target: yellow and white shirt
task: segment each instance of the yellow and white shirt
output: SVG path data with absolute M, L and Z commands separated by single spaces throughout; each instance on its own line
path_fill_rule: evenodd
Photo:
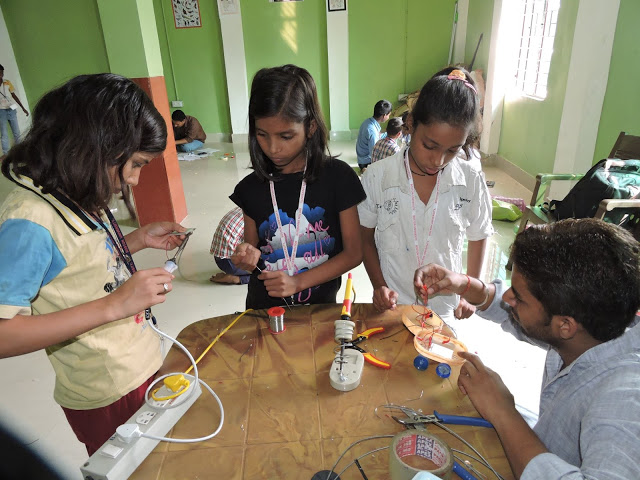
M 67 309 L 106 296 L 130 277 L 106 232 L 77 206 L 62 194 L 44 194 L 25 176 L 14 179 L 18 185 L 9 195 L 0 209 L 0 318 L 11 318 L 16 315 L 45 314 Z M 46 349 L 47 354 L 56 374 L 54 397 L 57 403 L 67 408 L 81 410 L 98 408 L 111 404 L 139 386 L 159 369 L 162 362 L 161 343 L 157 334 L 147 325 L 142 312 L 137 315 L 109 323 Z

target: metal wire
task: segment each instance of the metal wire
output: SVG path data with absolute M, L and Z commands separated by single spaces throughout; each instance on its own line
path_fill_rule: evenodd
M 351 462 L 341 471 L 337 474 L 339 478 L 349 467 L 357 462 L 361 459 L 367 456 L 382 450 L 385 450 L 390 448 L 390 446 L 386 446 L 384 447 L 380 447 L 376 449 L 367 452 L 359 457 L 358 457 Z
M 497 478 L 502 479 L 500 475 L 482 455 L 480 452 L 462 437 L 441 423 L 439 422 L 432 423 L 437 426 L 446 431 L 461 441 L 473 451 L 486 465 L 496 476 Z
M 327 475 L 326 480 L 331 480 L 331 474 L 337 466 L 342 458 L 343 458 L 350 449 L 356 445 L 365 441 L 381 438 L 393 438 L 395 435 L 381 435 L 377 436 L 372 436 L 361 439 L 353 443 L 346 448 L 332 467 Z M 387 446 L 383 448 L 388 448 Z

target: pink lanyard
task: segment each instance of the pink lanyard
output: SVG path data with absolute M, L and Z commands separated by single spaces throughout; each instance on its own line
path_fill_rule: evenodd
M 295 261 L 299 238 L 299 233 L 306 189 L 306 180 L 304 179 L 304 175 L 306 172 L 306 165 L 305 165 L 299 199 L 298 209 L 296 211 L 295 218 L 296 226 L 295 235 L 293 240 L 291 256 L 289 254 L 286 241 L 286 237 L 280 217 L 275 193 L 274 182 L 270 181 L 270 187 L 271 197 L 277 224 L 280 231 L 282 246 L 284 254 L 285 265 L 287 269 L 289 276 L 293 276 L 296 272 Z
M 417 228 L 415 191 L 414 184 L 408 158 L 408 151 L 410 147 L 405 149 L 404 154 L 404 160 L 405 168 L 408 179 L 411 196 L 412 217 L 413 225 L 414 242 L 418 267 L 423 266 L 426 255 L 429 245 L 433 227 L 437 211 L 439 196 L 440 172 L 437 173 L 436 188 L 436 193 L 430 227 L 425 247 L 421 257 L 420 253 Z

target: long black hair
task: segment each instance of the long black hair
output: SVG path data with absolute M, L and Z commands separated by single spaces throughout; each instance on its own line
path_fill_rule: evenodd
M 278 67 L 260 69 L 253 78 L 249 106 L 249 148 L 252 166 L 259 178 L 265 181 L 277 176 L 278 172 L 271 160 L 265 155 L 258 143 L 256 133 L 256 119 L 281 115 L 289 121 L 303 124 L 307 138 L 305 149 L 307 164 L 305 179 L 310 182 L 316 179 L 328 154 L 328 131 L 319 105 L 315 81 L 306 69 L 289 64 Z M 317 128 L 309 138 L 311 126 L 314 120 Z
M 425 125 L 436 123 L 446 123 L 452 126 L 470 130 L 466 141 L 462 148 L 470 159 L 470 148 L 478 141 L 480 129 L 479 101 L 474 81 L 466 70 L 461 67 L 447 67 L 434 75 L 422 88 L 412 111 L 412 115 L 414 130 L 420 122 Z M 453 70 L 460 70 L 464 76 L 464 80 L 456 78 L 448 78 Z
M 107 208 L 113 193 L 112 182 L 108 172 L 111 167 L 117 166 L 124 199 L 131 211 L 128 195 L 129 191 L 122 174 L 123 167 L 135 152 L 160 153 L 165 150 L 167 133 L 166 123 L 144 91 L 129 79 L 115 74 L 80 75 L 43 96 L 34 109 L 31 128 L 23 141 L 12 147 L 2 164 L 2 174 L 10 179 L 10 172 L 30 177 L 46 194 L 58 189 L 88 212 L 93 212 Z

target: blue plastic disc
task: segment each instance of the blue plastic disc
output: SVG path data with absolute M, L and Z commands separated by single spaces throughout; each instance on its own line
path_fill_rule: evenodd
M 427 369 L 429 364 L 429 360 L 426 357 L 419 355 L 417 356 L 416 356 L 413 363 L 416 369 L 422 371 Z
M 448 364 L 440 363 L 436 368 L 436 372 L 439 377 L 443 378 L 447 378 L 450 376 L 451 372 L 451 368 Z

